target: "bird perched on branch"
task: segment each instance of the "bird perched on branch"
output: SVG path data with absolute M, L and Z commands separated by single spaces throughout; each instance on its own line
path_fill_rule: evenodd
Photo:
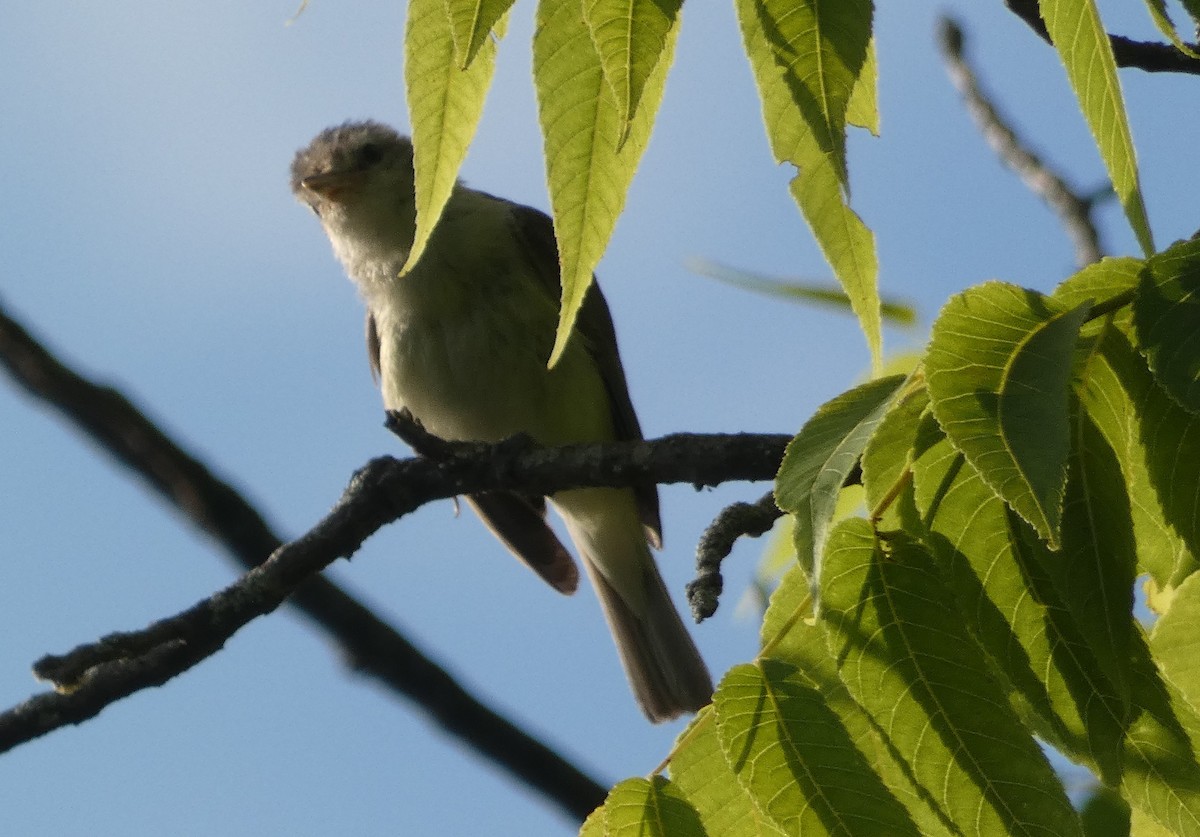
M 388 410 L 407 410 L 429 432 L 444 439 L 496 442 L 522 432 L 547 445 L 641 438 L 606 302 L 594 282 L 587 294 L 571 337 L 557 365 L 546 368 L 555 337 L 561 291 L 557 246 L 551 221 L 544 213 L 457 184 L 421 258 L 401 277 L 416 233 L 412 142 L 385 125 L 369 121 L 348 123 L 325 130 L 295 156 L 290 176 L 293 193 L 317 214 L 336 254 L 366 301 L 368 353 Z M 562 517 L 597 593 L 635 696 L 647 716 L 657 723 L 700 708 L 712 698 L 709 673 L 670 599 L 648 546 L 662 546 L 657 487 L 649 482 L 629 489 L 591 488 L 561 491 L 548 499 Z M 577 565 L 545 521 L 546 499 L 509 492 L 487 492 L 466 498 L 494 533 L 554 589 L 571 594 L 578 584 Z

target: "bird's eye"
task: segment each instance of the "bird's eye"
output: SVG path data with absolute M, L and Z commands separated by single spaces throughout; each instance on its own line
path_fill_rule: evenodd
M 382 159 L 383 153 L 381 148 L 377 144 L 368 142 L 361 146 L 358 153 L 358 161 L 360 165 L 365 167 L 373 165 L 377 163 Z

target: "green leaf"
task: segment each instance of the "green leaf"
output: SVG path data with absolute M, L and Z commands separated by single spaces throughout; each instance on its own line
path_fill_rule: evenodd
M 616 106 L 621 125 L 620 142 L 624 141 L 648 80 L 664 54 L 669 61 L 682 0 L 583 0 L 583 14 Z
M 991 281 L 950 299 L 934 325 L 926 365 L 933 412 L 950 439 L 993 489 L 1053 546 L 1057 548 L 1070 438 L 1068 388 L 1078 331 L 1091 306 L 1084 304 L 1068 310 L 1054 299 L 1011 285 Z
M 1155 383 L 1143 357 L 1136 352 L 1125 335 L 1116 328 L 1106 330 L 1089 359 L 1077 391 L 1083 405 L 1119 460 L 1130 500 L 1133 531 L 1137 547 L 1138 572 L 1150 574 L 1159 591 L 1168 591 L 1200 566 L 1195 556 L 1200 553 L 1200 518 L 1195 511 L 1200 505 L 1200 416 L 1185 411 Z
M 605 834 L 610 837 L 707 837 L 695 811 L 679 791 L 660 775 L 649 779 L 633 778 L 622 781 L 612 788 L 605 803 Z
M 842 485 L 857 461 L 872 433 L 906 379 L 898 375 L 870 382 L 841 395 L 822 406 L 804 426 L 788 447 L 776 479 L 776 501 L 780 508 L 796 515 L 795 542 L 800 563 L 814 581 L 819 577 L 819 559 Z
M 1200 329 L 1196 328 L 1200 320 L 1200 241 L 1185 241 L 1177 244 L 1148 260 L 1133 306 L 1133 321 L 1139 344 L 1156 379 L 1181 406 L 1192 412 L 1200 412 Z
M 1131 720 L 1127 734 L 1122 793 L 1134 807 L 1150 814 L 1157 822 L 1179 835 L 1200 835 L 1200 767 L 1196 760 L 1196 748 L 1200 741 L 1200 720 L 1191 713 L 1186 705 L 1177 705 L 1168 687 L 1160 678 L 1150 654 L 1161 656 L 1165 650 L 1156 644 L 1149 649 L 1140 630 L 1134 636 L 1133 702 L 1141 711 Z
M 468 68 L 483 45 L 513 4 L 514 0 L 443 0 L 450 24 L 454 47 L 455 65 L 464 70 Z
M 841 680 L 908 764 L 918 782 L 955 823 L 976 834 L 1081 834 L 1079 822 L 1043 753 L 1003 698 L 1003 691 L 990 672 L 982 649 L 967 632 L 930 556 L 920 544 L 897 532 L 888 536 L 886 554 L 866 521 L 850 519 L 837 525 L 828 542 L 821 621 L 826 627 L 832 653 L 840 662 Z
M 479 120 L 495 66 L 496 43 L 486 39 L 468 70 L 461 69 L 455 57 L 455 45 L 444 0 L 410 0 L 405 37 L 405 76 L 413 143 L 417 221 L 413 246 L 402 273 L 417 263 L 453 189 Z M 502 18 L 493 23 L 498 38 L 506 26 Z
M 718 736 L 713 706 L 701 710 L 679 739 L 680 743 L 671 761 L 671 781 L 688 800 L 699 816 L 706 834 L 727 837 L 784 837 L 785 833 L 777 827 L 769 817 L 757 808 L 737 779 L 723 753 Z
M 556 238 L 559 247 L 562 288 L 562 303 L 556 340 L 549 362 L 553 366 L 564 350 L 580 306 L 624 204 L 626 193 L 649 137 L 673 54 L 678 25 L 668 31 L 665 50 L 644 84 L 640 104 L 630 124 L 624 125 L 610 86 L 605 80 L 602 64 L 583 19 L 582 0 L 541 0 L 538 6 L 533 65 Z
M 822 154 L 833 158 L 843 187 L 848 182 L 845 166 L 845 128 L 849 104 L 866 63 L 871 38 L 872 4 L 869 0 L 750 0 L 751 6 L 738 5 L 740 14 L 753 15 L 758 25 L 752 28 L 743 20 L 743 30 L 748 42 L 753 31 L 756 49 L 769 52 L 777 77 L 785 84 L 791 107 L 797 111 Z
M 1118 792 L 1101 784 L 1093 791 L 1079 811 L 1079 817 L 1084 825 L 1084 837 L 1129 837 L 1129 803 L 1123 800 Z
M 1049 568 L 1061 595 L 1065 601 L 1099 665 L 1126 703 L 1130 693 L 1130 640 L 1133 629 L 1133 588 L 1137 559 L 1129 499 L 1117 457 L 1087 415 L 1078 416 L 1063 514 L 1062 560 L 1051 561 Z
M 1109 784 L 1119 782 L 1125 710 L 1116 690 L 1101 671 L 1046 569 L 1061 557 L 1050 553 L 1027 525 L 1013 514 L 946 439 L 931 416 L 925 416 L 919 429 L 913 466 L 916 504 L 929 531 L 928 541 L 968 628 L 986 649 L 1015 694 L 1015 706 L 1037 733 L 1076 761 L 1086 764 Z
M 1195 23 L 1197 27 L 1200 27 L 1200 0 L 1181 0 L 1181 4 Z
M 1130 837 L 1130 824 L 1131 814 L 1130 807 L 1116 791 L 1102 785 L 1096 787 L 1085 801 L 1080 811 L 1085 837 Z
M 1111 45 L 1094 0 L 1039 0 L 1041 15 L 1063 63 L 1119 199 L 1144 253 L 1149 254 L 1155 250 L 1140 187 L 1135 150 L 1127 118 Z
M 1129 829 L 1126 833 L 1134 837 L 1178 837 L 1177 833 L 1161 825 L 1149 814 L 1137 808 L 1132 808 L 1129 825 Z
M 757 666 L 746 664 L 732 668 L 713 695 L 719 735 L 725 756 L 747 791 L 785 832 L 790 834 L 899 835 L 919 833 L 905 810 L 883 784 L 855 746 L 836 715 L 825 704 L 819 689 L 792 665 L 766 659 Z
M 768 138 L 776 161 L 793 163 L 800 171 L 789 187 L 822 251 L 847 295 L 865 333 L 876 369 L 882 364 L 882 332 L 877 283 L 878 265 L 873 234 L 847 204 L 848 182 L 845 158 L 845 127 L 852 97 L 856 99 L 854 117 L 857 121 L 872 122 L 866 107 L 872 102 L 873 78 L 862 82 L 866 89 L 854 97 L 861 77 L 875 72 L 874 62 L 868 62 L 871 33 L 872 4 L 865 0 L 735 0 L 744 43 L 757 82 Z
M 1116 309 L 1107 317 L 1097 318 L 1085 324 L 1081 330 L 1082 335 L 1093 336 L 1103 330 L 1109 320 L 1123 327 L 1129 322 L 1131 315 L 1132 292 L 1137 286 L 1145 260 L 1128 257 L 1105 257 L 1073 274 L 1056 288 L 1052 296 L 1066 307 L 1072 308 L 1090 301 L 1098 304 L 1128 295 L 1128 303 Z
M 1200 59 L 1200 55 L 1182 40 L 1170 18 L 1165 0 L 1145 0 L 1152 19 L 1163 35 L 1179 50 L 1193 59 Z
M 888 746 L 870 718 L 855 701 L 838 675 L 836 660 L 828 653 L 823 626 L 814 622 L 808 581 L 800 567 L 795 565 L 772 596 L 762 627 L 764 649 L 761 655 L 795 666 L 820 693 L 825 705 L 836 715 L 857 749 L 868 761 L 891 793 L 907 810 L 923 837 L 961 833 L 931 801 L 923 789 L 916 784 L 906 763 Z M 723 831 L 710 829 L 710 834 L 725 835 Z
M 849 296 L 843 291 L 818 282 L 778 279 L 733 268 L 705 260 L 695 259 L 688 262 L 686 266 L 691 270 L 739 288 L 800 303 L 817 305 L 847 311 L 853 311 Z M 895 298 L 881 298 L 881 314 L 884 320 L 896 325 L 910 326 L 916 324 L 916 310 L 911 303 Z
M 1194 714 L 1200 715 L 1200 631 L 1196 630 L 1200 623 L 1200 573 L 1195 573 L 1182 583 L 1174 596 L 1171 608 L 1156 622 L 1150 641 L 1158 665 L 1164 677 L 1178 692 Z
M 846 119 L 848 124 L 866 129 L 875 136 L 879 135 L 879 116 L 877 87 L 878 73 L 876 51 L 874 37 L 869 42 L 866 55 L 847 106 Z
M 865 447 L 861 464 L 868 509 L 873 513 L 896 487 L 897 482 L 903 479 L 910 466 L 920 418 L 929 406 L 928 390 L 923 388 L 909 388 L 881 421 Z
M 789 184 L 790 191 L 800 208 L 826 258 L 843 288 L 866 336 L 872 357 L 873 368 L 878 369 L 882 363 L 882 325 L 877 282 L 878 265 L 873 234 L 841 196 L 833 161 L 823 156 L 802 165 L 799 173 Z
M 585 820 L 579 832 L 578 837 L 606 837 L 606 815 L 604 807 L 602 806 L 593 811 Z

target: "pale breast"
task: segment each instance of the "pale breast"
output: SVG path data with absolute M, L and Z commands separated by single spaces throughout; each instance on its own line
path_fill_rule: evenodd
M 613 434 L 608 398 L 598 371 L 581 340 L 573 340 L 563 360 L 551 371 L 545 366 L 553 341 L 558 306 L 536 282 L 523 273 L 527 265 L 506 230 L 481 230 L 479 224 L 469 224 L 473 235 L 468 237 L 452 223 L 443 225 L 417 269 L 395 283 L 387 298 L 372 303 L 381 339 L 381 378 L 385 405 L 390 409 L 408 408 L 429 431 L 444 438 L 497 441 L 522 431 L 547 444 L 609 439 Z

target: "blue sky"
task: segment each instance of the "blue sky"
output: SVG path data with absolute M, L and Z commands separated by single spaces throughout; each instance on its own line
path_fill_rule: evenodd
M 54 348 L 88 374 L 120 387 L 260 505 L 280 532 L 299 535 L 331 507 L 355 468 L 380 453 L 404 453 L 387 431 L 362 349 L 362 310 L 312 215 L 290 198 L 286 174 L 293 152 L 329 123 L 370 116 L 405 128 L 401 58 L 404 4 L 314 1 L 292 26 L 293 2 L 7 4 L 0 12 L 0 170 L 6 210 L 0 229 L 0 299 Z M 470 834 L 544 835 L 571 834 L 573 823 L 430 726 L 418 711 L 350 673 L 322 637 L 287 609 L 250 625 L 216 657 L 173 681 L 0 758 L 0 830 L 13 834 Z M 731 3 L 689 3 L 660 121 L 599 274 L 614 313 L 633 395 L 648 436 L 680 431 L 795 431 L 817 406 L 865 374 L 868 353 L 852 319 L 750 295 L 690 274 L 683 263 L 696 256 L 771 274 L 824 278 L 828 272 L 785 188 L 791 173 L 771 162 Z M 996 2 L 884 3 L 877 14 L 884 136 L 852 138 L 853 203 L 877 234 L 884 290 L 915 300 L 927 325 L 949 293 L 992 277 L 1046 290 L 1072 270 L 1073 250 L 1049 212 L 999 165 L 971 125 L 941 67 L 931 34 L 939 10 L 960 15 L 987 85 L 1041 151 L 1087 188 L 1102 183 L 1103 171 L 1054 55 Z M 648 726 L 630 697 L 592 592 L 559 598 L 509 556 L 474 519 L 441 502 L 381 532 L 330 574 L 376 608 L 491 703 L 605 781 L 652 771 L 682 725 Z M 234 571 L 215 548 L 47 410 L 0 384 L 0 704 L 10 706 L 40 689 L 27 672 L 34 658 L 178 611 L 232 580 Z M 1195 80 L 1123 72 L 1152 224 L 1160 247 L 1196 229 Z M 501 51 L 496 82 L 463 177 L 474 186 L 544 208 L 547 204 L 528 63 L 533 3 L 519 1 Z M 664 573 L 675 592 L 690 578 L 695 538 L 724 504 L 760 496 L 767 486 L 737 484 L 710 491 L 664 487 Z M 721 611 L 693 633 L 715 674 L 754 655 L 757 624 L 734 607 L 762 547 L 753 541 L 734 551 Z M 1139 4 L 1102 3 L 1110 28 L 1148 39 L 1155 35 Z M 1114 203 L 1101 213 L 1111 253 L 1136 252 Z M 888 335 L 891 350 L 921 344 L 919 331 Z

